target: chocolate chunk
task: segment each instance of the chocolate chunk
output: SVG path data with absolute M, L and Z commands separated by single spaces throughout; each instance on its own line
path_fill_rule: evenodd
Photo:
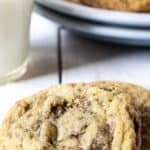
M 95 138 L 92 142 L 90 150 L 102 150 L 103 149 L 101 144 L 100 144 Z
M 58 118 L 62 115 L 63 115 L 66 109 L 67 105 L 65 102 L 63 105 L 59 105 L 52 107 L 52 110 L 51 110 L 56 116 Z

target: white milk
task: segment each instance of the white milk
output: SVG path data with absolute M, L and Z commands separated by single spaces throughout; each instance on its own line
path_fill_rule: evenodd
M 1 80 L 7 75 L 12 72 L 13 72 L 17 69 L 27 60 L 29 47 L 29 30 L 30 18 L 32 7 L 32 0 L 0 0 L 0 80 Z

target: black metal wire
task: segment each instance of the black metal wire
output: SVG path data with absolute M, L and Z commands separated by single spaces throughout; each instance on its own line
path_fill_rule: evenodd
M 58 74 L 58 83 L 61 84 L 62 82 L 62 78 L 63 68 L 63 64 L 62 61 L 63 63 L 62 58 L 62 45 L 61 32 L 63 28 L 61 27 L 63 26 L 59 26 L 58 28 L 57 35 L 57 60 Z

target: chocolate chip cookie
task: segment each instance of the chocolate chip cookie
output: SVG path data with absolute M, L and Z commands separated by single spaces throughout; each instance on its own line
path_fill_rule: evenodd
M 71 84 L 55 86 L 24 99 L 15 104 L 8 113 L 4 121 L 0 130 L 0 149 L 3 150 L 136 150 L 140 149 L 141 141 L 140 143 L 141 127 L 140 114 L 133 102 L 133 97 L 127 92 L 115 92 L 109 87 L 105 88 L 105 87 L 98 86 L 94 84 Z
M 150 0 L 68 0 L 70 1 L 78 3 L 87 5 L 97 7 L 103 8 L 116 10 L 127 11 L 148 11 L 149 13 L 150 9 Z

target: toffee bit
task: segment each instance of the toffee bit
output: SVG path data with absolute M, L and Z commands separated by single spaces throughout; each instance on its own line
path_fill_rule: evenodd
M 57 129 L 53 124 L 48 121 L 46 121 L 42 124 L 40 132 L 40 139 L 45 142 L 49 142 L 53 144 L 56 140 L 57 138 Z

